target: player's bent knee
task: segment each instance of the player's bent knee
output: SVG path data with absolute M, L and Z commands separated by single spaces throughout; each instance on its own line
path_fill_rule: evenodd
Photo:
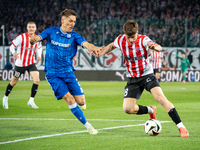
M 126 108 L 123 109 L 125 113 L 130 114 L 131 114 L 131 113 L 130 109 L 124 109 Z
M 128 114 L 135 114 L 136 113 L 133 108 L 127 107 L 123 107 L 124 112 Z
M 76 101 L 79 105 L 84 105 L 85 103 L 85 96 L 84 95 L 80 95 L 78 96 L 74 96 L 74 97 Z
M 85 99 L 81 99 L 78 103 L 78 104 L 83 105 L 85 104 Z
M 40 79 L 36 80 L 35 79 L 34 84 L 37 84 L 38 85 L 40 81 Z
M 68 93 L 66 94 L 62 97 L 66 102 L 68 105 L 71 105 L 75 103 L 75 101 L 71 94 Z

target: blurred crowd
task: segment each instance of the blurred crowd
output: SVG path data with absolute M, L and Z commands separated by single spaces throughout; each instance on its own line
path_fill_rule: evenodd
M 38 29 L 36 33 L 39 33 L 51 26 L 60 26 L 60 12 L 66 8 L 75 10 L 78 15 L 76 24 L 74 30 L 81 34 L 87 41 L 97 45 L 105 45 L 113 41 L 117 35 L 123 33 L 123 25 L 126 20 L 133 19 L 137 21 L 139 25 L 139 34 L 144 34 L 150 37 L 150 38 L 164 47 L 183 47 L 187 45 L 189 47 L 200 46 L 200 0 L 194 0 L 191 1 L 187 0 L 133 0 L 80 0 L 27 0 L 9 0 L 11 1 L 1 0 L 0 7 L 1 7 L 0 18 L 0 26 L 5 25 L 5 45 L 10 45 L 13 39 L 23 32 L 26 32 L 26 25 L 28 21 L 35 21 Z M 0 30 L 0 45 L 2 45 L 2 30 Z

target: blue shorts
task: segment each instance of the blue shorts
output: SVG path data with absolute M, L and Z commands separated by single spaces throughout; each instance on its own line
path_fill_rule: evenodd
M 66 74 L 46 74 L 46 79 L 50 85 L 54 92 L 55 97 L 56 95 L 57 100 L 62 99 L 63 96 L 69 92 L 73 95 L 84 95 L 84 93 L 81 86 L 80 85 L 77 79 L 74 74 L 74 72 L 70 72 Z

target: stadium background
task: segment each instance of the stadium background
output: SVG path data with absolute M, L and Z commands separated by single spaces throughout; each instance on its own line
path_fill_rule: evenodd
M 38 28 L 37 33 L 41 32 L 45 29 L 51 26 L 60 26 L 60 18 L 59 13 L 66 8 L 72 9 L 76 11 L 78 15 L 76 24 L 74 30 L 81 34 L 87 41 L 99 46 L 106 45 L 114 40 L 115 37 L 122 33 L 122 26 L 126 20 L 133 19 L 137 21 L 139 25 L 139 34 L 144 34 L 148 36 L 154 41 L 158 43 L 164 47 L 164 56 L 167 66 L 163 68 L 161 81 L 180 81 L 181 77 L 180 68 L 180 60 L 171 56 L 171 51 L 176 51 L 179 55 L 183 52 L 185 52 L 194 69 L 193 71 L 188 70 L 187 80 L 191 82 L 191 75 L 194 75 L 194 81 L 200 81 L 200 47 L 200 2 L 197 0 L 190 1 L 184 0 L 171 1 L 173 0 L 164 1 L 166 0 L 137 0 L 133 1 L 129 0 L 112 0 L 104 1 L 98 0 L 94 1 L 90 0 L 70 0 L 66 1 L 56 0 L 51 0 L 47 1 L 43 0 L 27 0 L 9 1 L 1 0 L 0 7 L 1 7 L 0 20 L 0 25 L 2 30 L 0 30 L 0 80 L 10 80 L 12 75 L 12 68 L 14 65 L 14 58 L 9 52 L 9 46 L 14 38 L 26 31 L 26 23 L 31 20 L 36 22 Z M 74 64 L 76 71 L 76 75 L 79 80 L 122 80 L 126 80 L 124 73 L 126 68 L 123 64 L 123 58 L 119 50 L 116 50 L 112 53 L 108 54 L 102 58 L 96 59 L 85 50 L 79 48 L 76 60 Z M 43 70 L 45 50 L 45 46 L 43 46 L 43 53 L 42 61 L 37 64 L 40 71 L 40 76 L 41 80 L 44 80 L 44 74 Z M 26 74 L 20 79 L 25 80 L 31 80 L 30 75 Z M 5 43 L 3 39 L 5 35 Z M 45 45 L 45 40 L 42 44 Z

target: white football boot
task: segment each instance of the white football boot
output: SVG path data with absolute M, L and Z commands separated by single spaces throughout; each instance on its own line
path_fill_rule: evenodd
M 35 104 L 33 99 L 31 97 L 27 104 L 29 106 L 35 109 L 36 109 L 40 108 Z
M 86 129 L 88 130 L 90 134 L 98 134 L 98 131 L 91 126 L 90 126 Z
M 8 97 L 6 96 L 5 95 L 2 99 L 2 104 L 4 109 L 8 109 Z

